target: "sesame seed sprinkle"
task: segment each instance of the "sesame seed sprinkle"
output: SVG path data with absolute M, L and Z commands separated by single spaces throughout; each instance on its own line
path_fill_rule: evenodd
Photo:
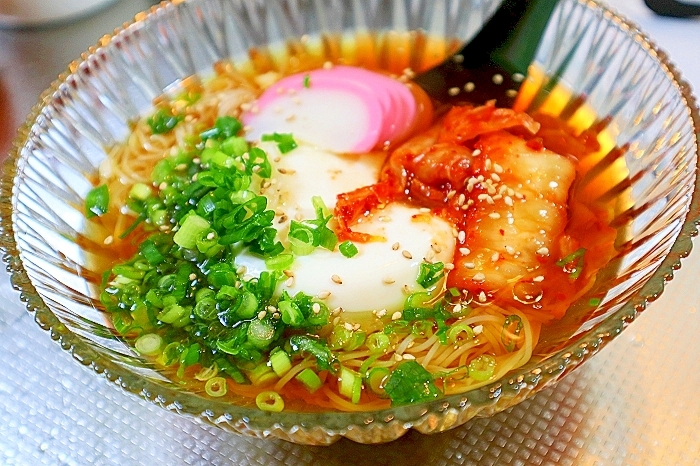
M 383 283 L 387 284 L 391 284 L 395 283 L 395 279 L 394 279 L 390 277 L 386 277 L 383 279 Z
M 476 149 L 472 152 L 472 156 L 478 156 L 483 152 L 479 149 Z
M 549 252 L 548 248 L 544 247 L 540 248 L 536 251 L 536 254 L 541 256 L 545 256 L 549 254 Z
M 492 219 L 500 219 L 501 216 L 500 215 L 498 212 L 493 212 L 489 214 L 489 217 Z
M 476 281 L 481 282 L 485 280 L 486 278 L 485 274 L 478 272 L 473 276 L 473 280 Z
M 416 359 L 414 355 L 410 354 L 405 354 L 402 356 L 404 360 L 414 360 Z
M 112 235 L 110 235 L 106 237 L 103 242 L 105 245 L 109 245 L 113 243 L 114 239 Z
M 532 281 L 538 283 L 538 282 L 542 282 L 545 278 L 546 277 L 539 275 L 541 276 L 538 276 L 534 277 Z
M 444 269 L 449 271 L 454 269 L 454 264 L 452 263 L 445 263 L 444 265 Z
M 267 312 L 265 310 L 261 310 L 257 315 L 259 320 L 261 320 L 266 316 Z
M 492 253 L 491 260 L 493 262 L 497 262 L 500 258 L 500 254 L 498 253 L 494 253 L 493 255 Z
M 461 242 L 464 242 L 466 238 L 466 233 L 463 231 L 459 231 L 457 239 Z
M 459 252 L 463 255 L 465 255 L 465 256 L 470 254 L 470 249 L 463 247 L 464 248 L 459 248 Z
M 392 314 L 391 319 L 394 321 L 401 319 L 402 315 L 402 312 L 398 311 L 397 311 Z
M 478 298 L 481 303 L 485 303 L 487 300 L 487 299 L 486 295 L 484 291 L 481 291 L 478 296 Z
M 335 283 L 338 284 L 342 284 L 343 282 L 341 278 L 337 275 L 335 274 L 331 276 L 331 280 Z
M 326 299 L 332 294 L 328 291 L 322 291 L 318 293 L 317 297 L 322 300 Z
M 407 250 L 403 250 L 402 252 L 402 256 L 407 259 L 412 259 L 413 257 L 411 253 Z
M 396 251 L 397 250 L 400 248 L 400 244 L 397 242 L 392 245 L 392 250 Z
M 465 268 L 469 269 L 473 269 L 475 268 L 475 264 L 472 262 L 468 262 L 463 264 Z

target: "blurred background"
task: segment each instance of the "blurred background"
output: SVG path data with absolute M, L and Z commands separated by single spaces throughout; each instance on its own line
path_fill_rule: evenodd
M 488 419 L 476 419 L 453 431 L 429 437 L 412 432 L 392 444 L 368 447 L 343 440 L 328 448 L 295 446 L 281 441 L 243 438 L 195 423 L 130 396 L 75 362 L 33 322 L 10 283 L 6 272 L 0 274 L 0 465 L 53 465 L 224 464 L 247 465 L 277 464 L 372 465 L 413 464 L 458 465 L 548 465 L 700 465 L 700 445 L 697 441 L 696 426 L 700 424 L 700 355 L 697 350 L 700 331 L 700 291 L 695 282 L 700 273 L 700 253 L 694 252 L 660 298 L 635 323 L 599 355 L 556 386 L 507 411 Z M 92 44 L 155 3 L 147 0 L 0 0 L 0 158 L 5 159 L 16 130 L 46 87 Z M 700 18 L 661 17 L 651 10 L 672 15 L 696 13 L 700 0 L 609 0 L 605 3 L 640 26 L 671 58 L 694 89 L 700 90 Z

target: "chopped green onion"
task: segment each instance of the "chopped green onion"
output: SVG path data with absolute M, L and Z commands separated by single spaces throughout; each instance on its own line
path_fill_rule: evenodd
M 287 133 L 278 133 L 274 132 L 276 133 L 262 135 L 261 140 L 264 141 L 271 141 L 276 142 L 279 149 L 282 154 L 288 153 L 289 152 L 297 147 L 297 144 L 292 135 Z
M 281 396 L 277 392 L 271 391 L 265 391 L 258 394 L 255 399 L 257 407 L 262 411 L 277 412 L 281 412 L 284 408 L 284 402 Z
M 295 335 L 289 338 L 289 342 L 290 346 L 294 352 L 305 352 L 313 355 L 316 359 L 318 369 L 334 371 L 335 369 L 334 365 L 338 362 L 335 356 L 325 344 L 318 340 L 306 335 Z
M 194 375 L 194 378 L 200 381 L 206 381 L 216 376 L 219 371 L 218 366 L 215 361 L 211 366 L 207 367 L 203 367 L 198 373 Z
M 235 136 L 239 133 L 243 126 L 240 121 L 233 117 L 228 116 L 217 117 L 214 127 L 205 131 L 200 134 L 200 138 L 205 141 L 209 139 L 222 140 Z
M 570 281 L 578 279 L 583 270 L 586 250 L 585 248 L 581 248 L 559 260 L 555 264 L 560 267 L 563 267 L 565 273 L 569 274 Z
M 450 327 L 447 333 L 447 337 L 450 344 L 458 343 L 458 340 L 466 341 L 470 341 L 475 338 L 475 334 L 473 329 L 470 325 L 463 322 L 457 322 Z
M 408 296 L 405 301 L 404 305 L 404 309 L 425 309 L 430 308 L 429 302 L 433 299 L 430 293 L 424 292 L 415 292 Z
M 149 264 L 154 266 L 162 263 L 166 259 L 163 255 L 158 249 L 154 242 L 150 238 L 142 243 L 139 247 L 140 253 L 142 254 Z
M 280 254 L 274 257 L 266 259 L 265 262 L 266 267 L 270 270 L 284 270 L 290 268 L 294 261 L 294 256 L 291 254 Z
M 250 148 L 244 137 L 233 136 L 226 139 L 221 143 L 220 148 L 221 151 L 230 156 L 240 157 L 245 153 L 249 151 Z
M 227 392 L 227 383 L 225 378 L 219 376 L 210 378 L 206 382 L 205 387 L 205 391 L 209 396 L 216 397 L 220 397 L 224 396 Z
M 456 287 L 452 287 L 448 289 L 448 291 L 452 297 L 456 297 L 460 296 L 460 291 Z
M 151 130 L 152 134 L 165 134 L 171 131 L 184 117 L 180 115 L 173 115 L 170 110 L 160 109 L 157 112 L 147 119 L 147 123 Z
M 260 364 L 247 374 L 252 383 L 257 386 L 263 386 L 279 379 L 270 366 L 266 364 Z
M 162 337 L 157 334 L 149 333 L 141 336 L 136 340 L 135 345 L 136 350 L 142 355 L 151 356 L 155 355 L 160 353 L 163 343 Z
M 331 332 L 327 338 L 328 345 L 331 350 L 339 350 L 344 348 L 350 344 L 353 338 L 353 330 L 347 329 L 344 324 L 339 324 L 334 326 Z
M 303 87 L 306 88 L 310 88 L 310 76 L 309 74 L 305 74 L 303 80 Z
M 410 360 L 402 362 L 394 369 L 384 387 L 385 390 L 391 399 L 393 405 L 402 405 L 422 401 L 428 401 L 438 397 L 442 394 L 435 384 L 432 375 L 424 367 L 414 360 Z
M 125 336 L 132 329 L 133 319 L 128 313 L 121 312 L 117 312 L 112 315 L 112 323 L 115 329 L 120 335 Z
M 506 317 L 503 325 L 501 335 L 501 340 L 507 351 L 512 352 L 516 347 L 516 342 L 519 338 L 523 327 L 522 319 L 516 315 L 510 315 Z
M 384 398 L 388 396 L 385 390 L 385 386 L 390 377 L 391 372 L 388 368 L 384 367 L 375 367 L 369 371 L 366 377 L 367 384 L 372 392 L 379 396 Z
M 173 235 L 173 241 L 178 245 L 186 249 L 191 249 L 195 248 L 199 237 L 210 229 L 210 223 L 205 219 L 196 214 L 193 213 L 187 216 L 177 232 Z
M 169 366 L 180 360 L 181 355 L 185 350 L 185 346 L 178 342 L 171 342 L 163 349 L 160 361 L 161 359 L 164 366 Z
M 274 352 L 270 355 L 269 360 L 272 369 L 278 377 L 281 377 L 287 373 L 292 367 L 291 360 L 288 354 L 282 350 L 279 350 Z
M 257 348 L 264 349 L 268 347 L 274 341 L 276 334 L 276 329 L 269 319 L 261 320 L 255 319 L 250 322 L 247 331 L 247 336 L 249 343 L 250 343 Z
M 479 382 L 489 380 L 494 375 L 496 366 L 496 361 L 494 357 L 486 354 L 483 354 L 469 362 L 469 377 Z
M 419 273 L 416 282 L 424 288 L 429 288 L 437 283 L 444 275 L 444 264 L 441 262 L 431 263 L 425 262 L 421 262 L 419 269 Z
M 289 325 L 293 327 L 299 327 L 304 321 L 304 316 L 297 304 L 291 301 L 280 301 L 278 304 L 278 308 L 281 314 L 281 318 L 284 323 Z
M 434 324 L 432 320 L 417 320 L 412 323 L 412 327 L 411 332 L 414 335 L 429 338 L 434 334 L 434 329 L 433 331 Z
M 358 254 L 358 248 L 350 241 L 345 241 L 339 245 L 339 249 L 342 255 L 348 258 L 351 258 Z
M 356 374 L 350 370 L 345 367 L 341 366 L 340 371 L 338 378 L 339 386 L 339 390 L 340 394 L 352 400 L 355 389 L 356 384 L 356 380 L 359 380 L 361 384 L 361 378 Z
M 389 351 L 391 345 L 391 341 L 388 335 L 387 335 L 382 332 L 374 332 L 367 337 L 366 344 L 371 354 L 375 354 L 379 353 L 383 354 Z
M 177 304 L 175 304 L 165 308 L 160 312 L 156 316 L 158 320 L 165 323 L 172 324 L 187 315 L 188 309 L 184 307 Z
M 108 211 L 110 196 L 108 186 L 105 184 L 94 188 L 87 193 L 85 200 L 85 205 L 86 217 L 89 218 L 96 216 L 100 216 L 104 214 Z
M 129 194 L 129 198 L 140 201 L 145 201 L 151 194 L 151 188 L 147 185 L 143 183 L 135 183 L 130 190 Z
M 306 368 L 294 377 L 295 379 L 301 383 L 310 393 L 314 393 L 322 386 L 322 382 L 318 375 L 310 368 Z
M 589 306 L 596 307 L 600 305 L 601 301 L 601 299 L 599 298 L 591 298 L 589 301 Z

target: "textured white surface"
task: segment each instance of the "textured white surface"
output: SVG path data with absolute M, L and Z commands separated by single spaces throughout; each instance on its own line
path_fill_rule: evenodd
M 488 419 L 476 419 L 455 430 L 428 437 L 414 432 L 389 445 L 363 446 L 344 440 L 329 447 L 306 447 L 273 440 L 248 439 L 203 426 L 136 399 L 76 363 L 35 324 L 11 288 L 6 272 L 0 278 L 0 465 L 54 465 L 223 464 L 246 465 L 277 464 L 437 465 L 700 465 L 700 446 L 696 434 L 700 419 L 700 311 L 700 288 L 696 285 L 700 270 L 700 252 L 694 251 L 660 298 L 612 344 L 558 385 L 505 412 Z M 39 94 L 60 71 L 100 36 L 148 5 L 147 1 L 125 0 L 97 16 L 56 29 L 28 32 L 0 32 L 0 104 L 7 102 L 7 109 L 0 105 L 0 124 L 17 126 Z M 700 42 L 700 21 L 656 18 L 640 0 L 615 0 L 608 3 L 638 23 L 671 57 L 694 87 L 700 90 L 700 64 L 697 46 Z M 5 152 L 9 145 L 4 132 L 0 130 L 0 150 Z

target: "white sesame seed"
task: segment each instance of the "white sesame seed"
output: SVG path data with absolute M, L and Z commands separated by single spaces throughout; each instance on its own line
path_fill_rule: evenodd
M 466 199 L 466 197 L 464 193 L 461 193 L 458 198 L 458 205 L 463 205 Z
M 397 242 L 392 245 L 392 250 L 396 251 L 397 250 L 400 248 L 400 244 Z
M 293 277 L 289 277 L 285 282 L 285 286 L 288 287 L 288 288 L 293 286 L 295 281 L 295 278 Z
M 439 253 L 438 254 L 442 252 L 442 248 L 436 244 L 434 243 L 431 244 L 431 249 L 437 253 Z
M 349 331 L 353 331 L 353 329 L 354 329 L 352 324 L 348 322 L 345 322 L 344 324 L 344 328 Z
M 454 269 L 454 264 L 449 262 L 444 264 L 444 269 L 449 271 Z
M 489 214 L 489 217 L 492 219 L 500 219 L 500 214 L 496 212 L 493 212 Z
M 465 256 L 470 254 L 470 249 L 463 247 L 464 248 L 459 248 L 459 252 L 463 255 L 465 255 Z
M 405 250 L 403 252 L 402 250 L 402 255 L 404 258 L 411 259 L 413 258 L 412 254 L 409 251 Z
M 501 165 L 497 163 L 494 163 L 493 165 L 493 169 L 496 173 L 500 174 L 504 171 Z
M 508 196 L 507 195 L 504 199 L 505 204 L 509 206 L 513 206 L 514 205 L 514 201 L 513 201 L 512 197 Z
M 395 279 L 394 279 L 390 277 L 386 277 L 383 279 L 383 283 L 386 284 L 391 284 L 395 283 Z
M 376 316 L 380 318 L 385 316 L 387 314 L 387 310 L 386 309 L 382 309 L 375 312 Z
M 522 199 L 520 200 L 524 199 L 524 195 L 521 193 L 517 192 L 516 191 L 515 196 L 518 199 Z
M 483 325 L 478 325 L 474 327 L 473 328 L 474 334 L 477 335 L 481 334 L 483 331 Z
M 424 213 L 430 213 L 431 211 L 430 209 L 425 207 L 421 207 L 419 210 L 419 212 Z
M 335 283 L 338 284 L 342 284 L 343 282 L 341 278 L 337 275 L 335 274 L 331 276 L 331 280 Z
M 541 256 L 545 256 L 549 254 L 549 252 L 548 248 L 544 247 L 540 248 L 536 251 L 536 254 Z
M 114 239 L 112 235 L 110 235 L 106 237 L 103 242 L 105 245 L 109 245 L 113 243 Z
M 494 253 L 493 255 L 492 253 L 491 260 L 493 262 L 497 262 L 500 258 L 500 254 L 498 253 Z
M 342 313 L 343 312 L 343 308 L 341 307 L 337 307 L 331 311 L 331 314 L 335 316 L 336 316 Z
M 417 358 L 414 355 L 410 354 L 405 354 L 401 357 L 405 360 L 414 360 Z
M 485 303 L 487 300 L 487 299 L 486 295 L 484 291 L 481 291 L 478 296 L 478 298 L 481 303 Z
M 312 307 L 312 311 L 314 314 L 318 314 L 320 312 L 321 308 L 320 304 L 318 303 L 313 303 Z
M 533 282 L 541 282 L 543 281 L 545 277 L 540 275 L 541 276 L 537 276 L 532 279 Z
M 261 320 L 266 316 L 267 312 L 264 310 L 261 311 L 257 314 L 259 320 Z
M 467 82 L 464 86 L 464 90 L 467 92 L 472 92 L 475 88 L 475 84 L 472 82 Z
M 459 231 L 457 239 L 460 241 L 458 242 L 464 242 L 466 238 L 466 233 L 463 231 Z
M 491 159 L 487 158 L 484 163 L 484 167 L 486 170 L 490 170 L 492 165 Z
M 277 311 L 277 309 L 273 306 L 269 305 L 271 306 L 267 306 L 267 308 L 266 308 L 268 312 L 273 313 Z
M 236 271 L 237 275 L 245 275 L 247 271 L 247 267 L 244 265 L 242 265 L 238 267 Z
M 491 179 L 496 182 L 500 182 L 501 180 L 500 176 L 498 174 L 494 173 L 491 174 Z
M 485 280 L 486 278 L 485 274 L 478 272 L 473 276 L 473 280 L 476 281 L 481 282 Z
M 502 84 L 504 79 L 502 75 L 500 74 L 495 74 L 492 78 L 493 83 L 497 85 L 498 85 Z
M 487 195 L 486 200 L 488 204 L 493 205 L 496 203 L 490 195 Z
M 508 244 L 505 248 L 506 252 L 511 255 L 514 255 L 516 252 L 515 248 L 509 245 Z
M 458 313 L 461 312 L 462 308 L 462 305 L 458 303 L 453 307 L 453 311 L 454 313 Z
M 468 262 L 463 264 L 465 268 L 469 269 L 473 269 L 475 268 L 475 264 L 472 262 Z
M 510 225 L 512 225 L 514 222 L 514 218 L 510 217 L 507 219 L 507 223 Z
M 392 314 L 391 318 L 393 321 L 401 319 L 402 315 L 403 314 L 399 311 L 397 311 Z
M 322 291 L 318 293 L 317 297 L 322 300 L 326 299 L 332 294 L 328 291 Z
M 455 96 L 459 94 L 460 92 L 460 88 L 458 87 L 453 87 L 448 89 L 448 94 L 451 96 Z
M 402 292 L 407 295 L 410 295 L 412 292 L 412 290 L 410 286 L 406 284 L 402 286 Z
M 483 152 L 479 149 L 476 149 L 472 152 L 472 156 L 478 156 Z
M 452 190 L 447 193 L 446 198 L 448 200 L 452 199 L 456 194 L 456 191 L 454 190 Z

